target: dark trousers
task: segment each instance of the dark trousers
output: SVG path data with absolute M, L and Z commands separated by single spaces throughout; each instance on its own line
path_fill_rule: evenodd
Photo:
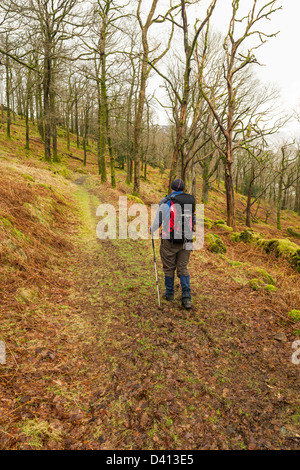
M 165 276 L 170 277 L 174 277 L 176 269 L 177 271 L 177 275 L 180 279 L 180 276 L 189 276 L 188 267 L 191 251 L 189 250 L 185 250 L 183 244 L 173 244 L 168 240 L 162 240 L 160 248 L 160 254 L 163 266 Z

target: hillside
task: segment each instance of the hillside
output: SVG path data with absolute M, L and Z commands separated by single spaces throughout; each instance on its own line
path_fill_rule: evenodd
M 63 161 L 50 165 L 42 160 L 43 145 L 33 125 L 30 151 L 24 151 L 24 122 L 19 119 L 12 126 L 12 139 L 7 141 L 4 127 L 0 128 L 0 246 L 1 340 L 6 342 L 7 363 L 0 366 L 0 449 L 11 449 L 295 449 L 299 448 L 300 405 L 299 400 L 300 367 L 292 362 L 292 343 L 300 337 L 300 279 L 296 257 L 291 258 L 289 250 L 265 249 L 261 240 L 287 240 L 299 246 L 299 238 L 290 234 L 300 232 L 300 216 L 290 211 L 282 211 L 282 231 L 277 231 L 274 210 L 265 224 L 267 209 L 262 203 L 250 233 L 244 224 L 245 197 L 237 193 L 238 232 L 232 233 L 225 224 L 225 196 L 222 184 L 211 191 L 209 204 L 205 208 L 206 239 L 204 248 L 192 254 L 190 265 L 193 301 L 192 311 L 181 309 L 178 285 L 175 303 L 164 303 L 160 311 L 157 304 L 151 240 L 98 240 L 95 235 L 97 205 L 104 202 L 117 207 L 119 196 L 132 193 L 132 187 L 125 183 L 126 173 L 116 169 L 117 189 L 112 189 L 108 183 L 101 184 L 97 172 L 94 147 L 90 145 L 86 169 L 81 162 L 83 151 L 71 141 L 71 153 L 67 152 L 64 131 L 59 133 L 59 151 Z M 168 174 L 149 167 L 148 181 L 142 183 L 141 199 L 147 205 L 158 202 L 166 192 Z M 159 285 L 163 293 L 163 274 L 159 263 Z

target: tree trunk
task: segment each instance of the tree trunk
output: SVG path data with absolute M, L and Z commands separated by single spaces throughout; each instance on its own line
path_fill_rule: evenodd
M 43 122 L 44 122 L 43 114 L 42 95 L 41 86 L 39 83 L 36 88 L 35 101 L 36 99 L 36 105 L 37 121 L 38 131 L 40 135 L 42 140 L 44 141 L 45 136 L 44 131 L 44 126 Z
M 227 152 L 225 164 L 225 185 L 226 193 L 227 215 L 227 225 L 231 227 L 235 230 L 236 223 L 235 222 L 235 211 L 234 192 L 234 188 L 232 174 L 232 167 L 231 146 L 227 142 Z
M 44 95 L 44 129 L 45 135 L 44 139 L 45 145 L 45 160 L 51 163 L 51 117 L 50 96 L 51 74 L 52 70 L 51 69 L 51 49 L 48 43 L 45 46 L 44 69 L 43 87 Z
M 66 107 L 66 131 L 67 145 L 67 149 L 69 153 L 70 151 L 70 107 L 69 102 L 68 100 Z
M 146 78 L 147 68 L 148 48 L 146 53 L 144 51 L 143 59 L 140 88 L 137 111 L 135 120 L 133 144 L 134 148 L 134 184 L 133 195 L 140 195 L 140 155 L 141 139 L 141 135 L 143 115 L 144 106 L 146 94 Z
M 209 184 L 209 175 L 208 166 L 206 162 L 203 163 L 202 178 L 202 202 L 203 204 L 207 204 L 208 202 Z
M 106 182 L 107 180 L 106 165 L 105 157 L 106 149 L 106 113 L 105 106 L 103 100 L 103 92 L 102 79 L 101 81 L 101 100 L 100 121 L 100 134 L 99 138 L 100 152 L 101 172 L 100 170 L 101 178 L 101 182 Z
M 30 119 L 33 125 L 35 125 L 34 107 L 33 93 L 32 89 L 33 91 L 32 82 L 31 84 L 31 88 L 29 96 L 29 101 L 30 115 Z
M 169 188 L 169 194 L 171 191 L 171 185 L 175 175 L 175 168 L 177 164 L 177 174 L 176 176 L 181 178 L 184 180 L 186 175 L 183 175 L 183 158 L 181 152 L 181 144 L 186 120 L 187 104 L 186 100 L 181 107 L 180 117 L 176 133 L 176 140 L 172 158 L 171 169 L 170 167 Z
M 133 145 L 134 151 L 134 182 L 133 195 L 139 195 L 140 191 L 140 154 L 141 138 L 143 114 L 146 97 L 146 87 L 149 70 L 148 71 L 149 46 L 147 37 L 158 2 L 158 0 L 152 0 L 151 8 L 144 26 L 142 24 L 140 18 L 139 20 L 141 28 L 143 52 L 141 69 L 140 80 L 140 84 L 138 100 L 136 111 L 134 127 Z M 139 3 L 138 12 L 140 7 Z
M 80 145 L 79 140 L 79 126 L 78 109 L 78 97 L 76 92 L 75 103 L 75 125 L 76 141 L 77 147 L 78 149 Z
M 132 73 L 132 79 L 128 99 L 127 113 L 126 132 L 127 137 L 126 142 L 126 150 L 127 170 L 126 183 L 129 184 L 132 182 L 133 171 L 132 152 L 132 123 L 131 125 L 132 119 L 132 105 L 134 90 L 135 83 L 136 73 L 135 65 L 133 59 L 131 59 Z
M 252 159 L 251 170 L 250 179 L 249 181 L 248 194 L 246 212 L 246 226 L 250 228 L 251 226 L 251 206 L 252 190 L 254 179 L 255 178 L 254 171 L 254 162 Z
M 143 178 L 145 182 L 147 178 L 147 166 L 149 149 L 150 141 L 150 111 L 149 104 L 147 101 L 147 127 L 146 140 L 146 144 L 144 160 L 144 174 Z
M 111 184 L 114 189 L 116 187 L 115 172 L 115 164 L 114 159 L 112 142 L 111 135 L 111 128 L 110 121 L 108 100 L 107 96 L 106 79 L 106 24 L 104 21 L 103 25 L 101 47 L 100 57 L 101 63 L 101 98 L 103 109 L 103 113 L 101 114 L 103 121 L 101 126 L 105 127 L 107 141 L 110 161 L 111 180 Z M 106 181 L 106 174 L 103 180 Z M 105 160 L 103 164 L 105 168 Z M 106 139 L 103 139 L 104 144 Z
M 277 229 L 280 230 L 281 230 L 281 217 L 282 199 L 282 192 L 283 182 L 283 178 L 282 173 L 280 176 L 278 189 L 277 206 Z
M 10 63 L 9 58 L 7 55 L 5 61 L 6 82 L 6 97 L 7 117 L 7 125 L 6 132 L 7 138 L 11 138 L 11 112 L 10 105 L 11 107 L 10 101 L 11 85 L 10 87 L 11 82 L 10 75 Z M 8 45 L 8 40 L 6 36 L 6 49 Z
M 55 92 L 53 88 L 54 88 L 53 77 L 52 80 L 50 96 L 51 114 L 51 124 L 53 152 L 53 161 L 55 162 L 59 162 L 58 154 L 57 141 L 57 136 L 56 119 L 56 115 L 55 96 Z
M 84 159 L 84 166 L 86 166 L 87 162 L 87 148 L 86 148 L 88 143 L 87 140 L 89 124 L 89 108 L 87 107 L 84 112 L 84 124 L 83 141 Z
M 196 200 L 197 196 L 197 179 L 196 172 L 195 172 L 192 179 L 192 194 L 195 198 Z
M 294 211 L 299 213 L 298 214 L 300 215 L 300 153 L 298 150 L 298 154 L 297 171 L 297 180 L 296 187 L 295 202 Z
M 25 149 L 28 150 L 30 149 L 29 136 L 29 117 L 30 97 L 30 90 L 31 86 L 30 79 L 31 79 L 30 75 L 30 71 L 29 70 L 27 77 L 26 93 L 25 104 L 25 126 L 26 130 L 25 132 L 26 136 Z
M 100 176 L 102 173 L 101 149 L 101 114 L 102 110 L 101 97 L 101 92 L 100 83 L 98 79 L 97 82 L 97 100 L 98 104 L 97 113 L 97 152 L 98 172 Z

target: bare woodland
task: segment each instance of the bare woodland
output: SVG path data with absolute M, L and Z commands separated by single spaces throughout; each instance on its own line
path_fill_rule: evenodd
M 130 0 L 126 3 L 116 0 L 2 0 L 0 7 L 0 73 L 2 120 L 9 139 L 11 123 L 16 113 L 26 119 L 26 149 L 30 149 L 29 121 L 36 125 L 44 144 L 45 161 L 59 161 L 60 157 L 57 147 L 57 127 L 64 129 L 69 143 L 71 132 L 77 136 L 77 147 L 82 149 L 84 166 L 91 152 L 90 142 L 95 142 L 99 174 L 103 183 L 110 178 L 112 187 L 116 186 L 115 165 L 127 169 L 127 183 L 133 185 L 133 195 L 139 195 L 141 179 L 147 179 L 147 164 L 169 172 L 170 183 L 175 176 L 184 179 L 188 190 L 196 196 L 196 179 L 202 177 L 202 203 L 208 203 L 211 183 L 224 181 L 227 201 L 227 224 L 234 229 L 236 223 L 235 191 L 242 192 L 247 198 L 246 223 L 249 227 L 261 200 L 277 208 L 277 225 L 280 230 L 280 211 L 287 208 L 300 213 L 300 143 L 294 140 L 274 144 L 270 137 L 277 135 L 289 118 L 277 110 L 278 92 L 260 82 L 258 78 L 260 48 L 280 32 L 266 29 L 281 8 L 278 1 L 248 1 L 246 14 L 239 0 L 233 0 L 230 20 L 224 37 L 212 29 L 213 15 L 218 2 L 186 1 Z M 168 120 L 166 126 L 159 125 L 157 110 L 165 110 Z

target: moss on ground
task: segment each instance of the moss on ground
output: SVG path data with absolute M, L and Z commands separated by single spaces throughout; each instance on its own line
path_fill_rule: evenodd
M 270 284 L 264 281 L 263 279 L 259 278 L 253 278 L 255 279 L 251 279 L 249 283 L 253 290 L 257 291 L 261 289 L 271 293 L 271 292 L 275 292 L 278 290 L 275 286 L 274 284 Z
M 225 221 L 223 224 L 223 221 L 215 221 L 214 224 L 216 227 L 224 229 L 224 230 L 229 232 L 233 232 L 233 229 L 226 224 Z
M 22 173 L 24 174 L 22 174 L 23 178 L 25 178 L 25 179 L 33 182 L 35 181 L 33 177 L 31 175 L 27 174 Z
M 208 248 L 212 253 L 216 253 L 220 254 L 228 252 L 226 246 L 222 240 L 218 235 L 209 233 L 211 234 L 207 234 L 206 237 L 205 237 L 208 244 Z
M 278 290 L 274 285 L 270 284 L 269 285 L 265 285 L 263 288 L 268 292 L 276 292 Z
M 244 265 L 244 264 L 246 264 L 241 262 L 228 259 L 227 260 L 229 265 L 233 267 L 240 267 Z
M 138 197 L 134 195 L 126 194 L 128 200 L 131 201 L 132 201 L 139 204 L 144 204 L 144 202 Z
M 269 240 L 265 239 L 261 239 L 256 242 L 268 253 L 274 252 L 277 257 L 282 257 L 287 258 L 290 263 L 295 267 L 298 272 L 300 272 L 300 247 L 296 244 L 287 239 L 271 239 Z
M 223 220 L 216 220 L 214 223 L 214 225 L 226 225 L 226 222 Z
M 206 218 L 204 218 L 204 226 L 209 229 L 211 229 L 213 224 L 213 223 L 212 219 Z
M 275 286 L 276 284 L 275 280 L 273 278 L 266 270 L 259 268 L 255 268 L 256 273 L 260 274 L 264 281 L 271 285 Z
M 261 288 L 263 287 L 263 281 L 261 279 L 255 278 L 253 279 L 251 279 L 249 283 L 253 290 L 257 291 Z
M 240 240 L 240 233 L 236 232 L 233 232 L 230 237 L 231 241 L 235 242 L 239 242 Z
M 247 229 L 247 230 L 242 231 L 239 235 L 238 241 L 241 241 L 245 243 L 256 243 L 261 237 L 261 235 L 257 232 L 251 229 Z
M 58 165 L 56 164 L 52 171 L 54 175 L 59 175 L 66 179 L 71 180 L 73 176 L 72 172 L 65 167 L 66 166 Z
M 300 238 L 300 232 L 298 232 L 292 228 L 290 226 L 289 228 L 288 226 L 287 231 L 291 236 L 296 238 Z
M 300 322 L 300 310 L 293 309 L 295 310 L 291 310 L 288 314 L 288 315 L 292 320 L 296 322 Z

